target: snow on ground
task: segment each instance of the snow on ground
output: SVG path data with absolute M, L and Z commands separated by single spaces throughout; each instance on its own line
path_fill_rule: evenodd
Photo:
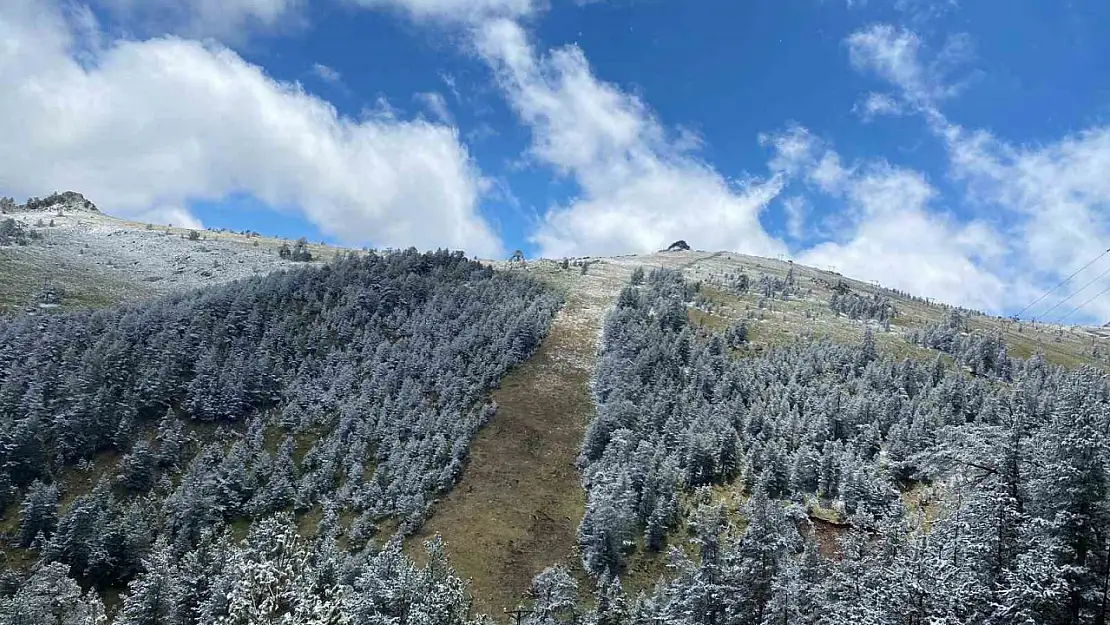
M 0 247 L 0 311 L 35 305 L 35 294 L 45 282 L 62 286 L 68 297 L 63 306 L 93 306 L 192 289 L 298 266 L 279 257 L 278 249 L 289 241 L 227 232 L 197 231 L 198 240 L 190 240 L 191 230 L 124 221 L 101 213 L 75 193 L 31 210 L 26 206 L 10 208 L 0 218 L 13 218 L 42 237 L 26 247 Z M 823 336 L 836 340 L 858 340 L 864 326 L 833 315 L 828 306 L 831 285 L 843 279 L 855 293 L 888 295 L 900 310 L 893 332 L 885 333 L 892 344 L 904 345 L 901 332 L 938 322 L 946 313 L 945 308 L 902 297 L 875 284 L 852 280 L 835 273 L 793 264 L 786 260 L 755 257 L 724 252 L 676 251 L 605 258 L 573 258 L 565 270 L 561 261 L 542 259 L 524 262 L 488 261 L 497 269 L 523 272 L 548 282 L 563 292 L 568 303 L 555 321 L 595 346 L 605 314 L 636 267 L 680 269 L 691 279 L 716 290 L 713 315 L 720 324 L 747 318 L 762 343 L 773 344 L 794 340 L 804 335 Z M 1088 361 L 1096 345 L 1107 340 L 1110 331 L 1098 328 L 1032 325 L 989 316 L 975 316 L 972 326 L 1002 332 L 1020 356 L 1040 352 L 1064 365 Z M 763 301 L 754 292 L 741 296 L 727 293 L 730 279 L 743 270 L 754 280 L 764 274 L 783 278 L 792 267 L 803 295 L 789 302 Z M 324 261 L 345 250 L 324 246 L 309 246 L 314 255 Z M 581 358 L 581 351 L 564 355 L 567 360 Z M 591 362 L 566 363 L 573 366 L 591 366 Z
M 553 284 L 567 293 L 567 306 L 556 322 L 579 327 L 580 336 L 589 336 L 594 346 L 604 318 L 635 267 L 679 269 L 690 280 L 704 284 L 703 294 L 712 304 L 712 311 L 697 315 L 696 323 L 708 323 L 717 327 L 744 320 L 748 325 L 756 350 L 808 337 L 843 342 L 859 342 L 869 326 L 880 343 L 903 357 L 931 357 L 933 353 L 915 348 L 906 342 L 903 333 L 940 322 L 949 310 L 942 305 L 907 298 L 876 283 L 858 281 L 831 271 L 802 266 L 785 259 L 772 259 L 725 252 L 675 251 L 605 258 L 569 259 L 570 267 L 563 270 L 561 261 L 542 259 L 521 263 L 495 262 L 494 267 L 512 271 L 522 271 Z M 1069 366 L 1092 364 L 1105 368 L 1110 334 L 1106 329 L 1076 326 L 1036 325 L 988 315 L 975 315 L 970 318 L 971 327 L 1004 335 L 1014 355 L 1026 357 L 1042 352 L 1048 361 Z M 832 286 L 842 280 L 852 291 L 865 295 L 877 294 L 891 298 L 900 313 L 886 332 L 875 323 L 852 321 L 828 308 Z M 726 285 L 742 271 L 755 281 L 762 275 L 784 278 L 792 268 L 801 294 L 786 301 L 766 299 L 753 290 L 745 294 L 732 293 Z M 585 275 L 581 273 L 581 264 L 590 263 Z
M 198 288 L 301 265 L 281 258 L 278 251 L 284 240 L 225 232 L 198 230 L 196 240 L 190 239 L 191 230 L 124 221 L 83 207 L 60 205 L 33 211 L 20 206 L 0 217 L 13 219 L 42 236 L 29 245 L 3 248 L 0 258 L 0 285 L 14 291 L 30 282 L 59 281 L 67 284 L 67 291 L 72 291 L 75 281 L 99 290 L 111 285 L 112 294 L 104 299 L 127 300 Z M 328 260 L 338 250 L 321 246 L 310 246 L 314 255 Z

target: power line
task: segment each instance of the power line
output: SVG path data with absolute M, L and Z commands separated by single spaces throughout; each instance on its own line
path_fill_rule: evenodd
M 1077 275 L 1092 265 L 1110 252 L 1110 248 L 1107 248 L 1104 252 L 1072 274 L 1055 286 L 1047 291 L 1015 315 L 1019 317 L 1028 310 L 1075 277 Z
M 1082 287 L 1058 302 L 1054 305 L 1041 313 L 1041 319 L 1047 318 L 1048 314 L 1095 283 L 1110 273 L 1110 269 L 1108 269 L 1101 274 L 1087 283 Z
M 1107 293 L 1110 293 L 1110 287 L 1108 287 L 1102 291 L 1082 304 L 1073 309 L 1065 315 L 1059 319 L 1056 323 L 1059 324 L 1076 312 L 1083 308 L 1092 302 L 1099 297 Z

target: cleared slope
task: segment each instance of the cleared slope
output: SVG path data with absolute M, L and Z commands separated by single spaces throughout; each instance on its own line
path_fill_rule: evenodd
M 499 410 L 472 443 L 468 465 L 460 483 L 436 507 L 419 538 L 441 535 L 445 540 L 454 565 L 462 577 L 471 579 L 475 611 L 496 614 L 516 606 L 534 574 L 557 562 L 575 563 L 575 534 L 585 503 L 575 463 L 584 427 L 592 417 L 593 406 L 588 387 L 601 319 L 609 303 L 610 280 L 620 283 L 618 276 L 582 276 L 551 276 L 569 287 L 569 299 L 556 317 L 542 346 L 530 359 L 510 373 L 493 396 Z
M 438 533 L 446 540 L 452 563 L 462 577 L 473 579 L 471 590 L 477 612 L 496 614 L 515 605 L 534 573 L 555 562 L 572 561 L 576 527 L 585 503 L 574 462 L 583 429 L 593 407 L 585 390 L 590 368 L 582 366 L 589 342 L 575 332 L 562 313 L 539 352 L 504 379 L 501 389 L 492 394 L 500 410 L 471 445 L 469 465 L 461 482 L 437 505 L 434 516 L 425 526 L 421 539 Z
M 561 562 L 576 570 L 579 565 L 576 534 L 585 502 L 576 463 L 585 426 L 591 420 L 594 407 L 589 385 L 603 317 L 635 267 L 645 265 L 680 267 L 710 255 L 697 254 L 593 260 L 584 275 L 578 265 L 563 270 L 557 262 L 541 261 L 510 270 L 525 271 L 566 291 L 567 303 L 554 320 L 547 338 L 534 356 L 511 372 L 493 395 L 500 409 L 472 443 L 468 465 L 458 486 L 434 507 L 434 513 L 410 547 L 438 533 L 446 541 L 452 564 L 463 578 L 470 578 L 475 612 L 497 614 L 517 606 L 523 600 L 533 576 L 547 567 Z

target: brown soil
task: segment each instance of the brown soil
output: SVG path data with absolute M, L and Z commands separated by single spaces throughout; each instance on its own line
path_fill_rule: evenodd
M 562 562 L 573 566 L 576 562 L 576 531 L 585 503 L 575 463 L 584 427 L 592 417 L 593 406 L 588 386 L 600 316 L 580 295 L 574 295 L 553 322 L 549 335 L 535 354 L 503 379 L 501 388 L 492 394 L 499 407 L 497 413 L 472 442 L 469 463 L 459 484 L 435 506 L 433 515 L 412 546 L 438 533 L 445 541 L 452 565 L 461 576 L 470 579 L 475 612 L 499 616 L 524 600 L 531 579 L 544 568 Z

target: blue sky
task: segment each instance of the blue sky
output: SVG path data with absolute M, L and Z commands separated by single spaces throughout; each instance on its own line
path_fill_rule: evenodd
M 0 131 L 22 148 L 0 157 L 0 192 L 18 197 L 71 188 L 82 192 L 108 212 L 153 221 L 239 229 L 353 245 L 461 248 L 484 257 L 502 257 L 520 247 L 530 258 L 650 252 L 682 237 L 698 248 L 781 256 L 925 295 L 1000 313 L 1013 313 L 1110 246 L 1110 37 L 1110 4 L 1094 0 L 1055 2 L 880 0 L 785 0 L 774 2 L 640 0 L 94 0 L 90 3 L 13 0 L 0 10 L 0 78 L 12 87 L 0 95 Z M 1110 267 L 1110 254 L 1045 303 L 1072 296 L 1058 312 L 1100 293 L 1110 282 L 1098 279 L 1082 293 L 1070 292 Z M 1110 294 L 1091 303 L 1069 320 L 1102 321 L 1110 317 Z

